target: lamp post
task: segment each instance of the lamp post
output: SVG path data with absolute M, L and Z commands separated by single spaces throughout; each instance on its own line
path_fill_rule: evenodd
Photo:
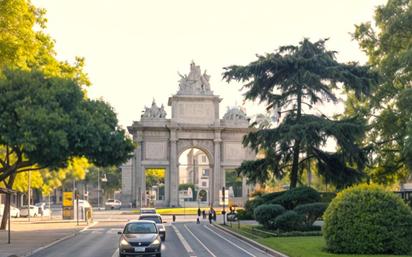
M 105 173 L 104 177 L 100 178 L 100 168 L 97 168 L 98 172 L 97 180 L 98 184 L 97 201 L 98 199 L 98 210 L 100 210 L 100 196 L 101 186 L 100 182 L 107 182 L 107 178 Z
M 31 196 L 31 171 L 29 171 L 28 174 L 28 220 L 30 223 L 30 218 L 31 214 L 30 212 L 31 208 L 30 210 Z

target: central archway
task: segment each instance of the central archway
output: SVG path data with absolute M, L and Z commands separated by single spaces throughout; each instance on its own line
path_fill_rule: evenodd
M 178 170 L 179 184 L 178 188 L 179 194 L 179 206 L 184 207 L 206 207 L 210 204 L 211 190 L 210 191 L 212 171 L 210 160 L 206 152 L 196 147 L 190 147 L 182 152 L 179 156 Z

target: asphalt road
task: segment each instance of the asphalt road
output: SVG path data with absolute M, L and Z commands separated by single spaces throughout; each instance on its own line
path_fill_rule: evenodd
M 261 251 L 226 233 L 204 222 L 197 224 L 194 222 L 179 222 L 166 225 L 167 233 L 166 241 L 162 245 L 162 256 L 167 257 L 244 257 L 248 256 L 265 257 L 269 256 Z M 95 226 L 83 231 L 74 237 L 63 241 L 36 253 L 31 257 L 118 257 L 117 246 L 119 235 L 116 233 L 121 230 L 126 221 L 114 221 L 106 222 L 100 222 Z

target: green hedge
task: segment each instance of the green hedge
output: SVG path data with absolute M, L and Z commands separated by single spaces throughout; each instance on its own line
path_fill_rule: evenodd
M 303 204 L 318 202 L 320 201 L 320 194 L 314 189 L 310 187 L 302 186 L 303 187 L 299 187 L 286 191 L 282 194 L 271 201 L 270 203 L 275 204 L 279 204 L 286 208 L 286 209 L 291 210 L 295 208 L 297 206 Z
M 270 204 L 264 204 L 259 206 L 255 209 L 254 214 L 256 221 L 266 228 L 275 228 L 275 221 L 276 217 L 280 215 L 285 211 L 284 207 L 280 205 Z
M 324 213 L 328 206 L 328 203 L 319 202 L 317 203 L 303 204 L 296 207 L 294 210 L 296 212 L 302 216 L 305 224 L 307 226 L 311 226 L 318 218 L 322 217 L 323 213 Z
M 295 231 L 299 230 L 302 226 L 303 221 L 303 217 L 294 211 L 293 210 L 289 210 L 278 216 L 276 218 L 274 221 L 275 228 L 276 228 L 282 231 Z
M 326 240 L 327 248 L 330 252 L 338 253 L 359 254 L 408 254 L 412 249 L 412 211 L 403 201 L 400 197 L 395 195 L 391 192 L 387 192 L 382 188 L 378 186 L 368 185 L 360 185 L 345 190 L 339 193 L 329 206 L 324 215 L 324 222 L 323 233 Z

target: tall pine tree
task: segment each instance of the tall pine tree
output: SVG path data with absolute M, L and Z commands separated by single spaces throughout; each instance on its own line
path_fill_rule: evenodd
M 267 109 L 274 108 L 282 114 L 281 122 L 274 128 L 268 127 L 254 131 L 245 136 L 243 143 L 258 152 L 263 152 L 265 157 L 251 161 L 244 161 L 237 171 L 248 177 L 250 182 L 265 182 L 272 175 L 279 177 L 289 173 L 291 188 L 296 188 L 300 173 L 313 162 L 316 162 L 319 174 L 323 175 L 328 183 L 332 183 L 339 187 L 343 187 L 361 180 L 366 159 L 364 151 L 357 146 L 356 141 L 364 135 L 363 121 L 354 117 L 337 120 L 327 117 L 324 113 L 313 114 L 312 108 L 317 104 L 321 104 L 325 102 L 337 102 L 336 90 L 343 89 L 354 92 L 357 97 L 368 95 L 373 85 L 377 84 L 377 76 L 366 67 L 353 63 L 344 64 L 336 61 L 334 51 L 325 50 L 325 39 L 313 43 L 305 39 L 296 46 L 283 46 L 274 52 L 261 56 L 255 61 L 245 66 L 232 66 L 226 67 L 223 76 L 228 82 L 234 80 L 243 82 L 246 92 L 244 96 L 246 100 L 256 100 L 267 105 Z M 323 149 L 329 138 L 335 139 L 337 146 L 337 152 L 328 152 Z

